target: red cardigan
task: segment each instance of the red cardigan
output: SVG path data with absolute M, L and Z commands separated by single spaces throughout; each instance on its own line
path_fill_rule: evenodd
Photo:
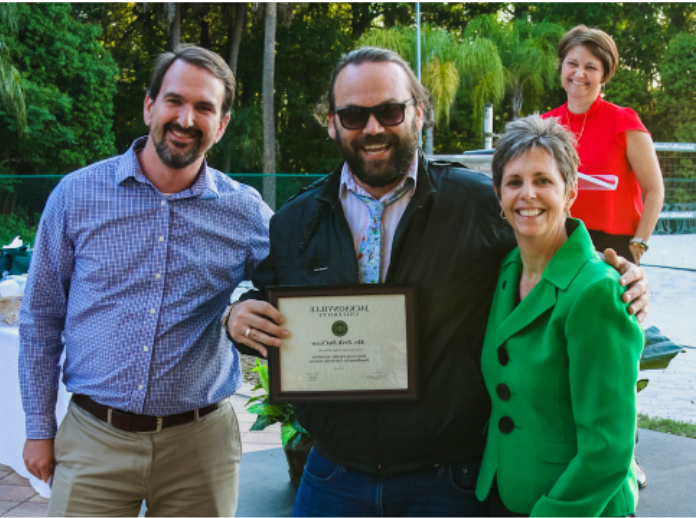
M 579 172 L 590 175 L 615 175 L 620 180 L 616 191 L 579 190 L 579 195 L 571 210 L 572 216 L 582 220 L 588 229 L 596 230 L 615 235 L 629 235 L 634 236 L 642 213 L 643 203 L 641 190 L 626 156 L 626 131 L 637 130 L 649 133 L 635 112 L 629 108 L 623 108 L 602 100 L 600 95 L 586 114 L 575 115 L 568 110 L 567 103 L 543 115 L 542 118 L 557 117 L 563 125 L 571 130 L 579 140 L 577 149 L 580 159 Z

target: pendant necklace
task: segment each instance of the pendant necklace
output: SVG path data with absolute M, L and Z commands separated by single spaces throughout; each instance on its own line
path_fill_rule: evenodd
M 584 117 L 582 127 L 579 135 L 577 139 L 577 144 L 579 145 L 581 139 L 585 128 L 585 124 L 587 119 L 587 116 L 590 110 L 587 110 Z M 572 132 L 573 131 L 570 122 L 569 116 L 570 112 L 569 108 L 567 108 L 566 119 L 567 119 L 568 127 L 571 131 Z

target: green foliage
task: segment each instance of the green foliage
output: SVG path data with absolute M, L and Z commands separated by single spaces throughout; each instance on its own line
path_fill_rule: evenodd
M 19 72 L 27 106 L 26 138 L 20 139 L 16 135 L 17 121 L 15 113 L 0 110 L 0 138 L 4 143 L 1 154 L 5 172 L 16 174 L 64 174 L 93 162 L 114 154 L 114 135 L 112 129 L 113 111 L 114 79 L 118 72 L 113 60 L 98 41 L 102 29 L 93 25 L 84 25 L 72 18 L 70 4 L 17 4 L 17 33 L 8 33 L 4 21 L 1 28 L 13 62 Z
M 638 414 L 638 427 L 645 429 L 652 430 L 673 435 L 691 438 L 696 438 L 696 424 L 676 421 L 658 417 L 653 417 L 643 414 Z
M 482 63 L 486 59 L 490 60 L 497 56 L 504 71 L 506 89 L 511 95 L 512 119 L 519 117 L 523 108 L 528 113 L 539 109 L 546 88 L 552 87 L 556 81 L 556 48 L 564 32 L 560 25 L 544 22 L 534 24 L 526 19 L 518 18 L 509 23 L 499 21 L 495 15 L 482 15 L 474 18 L 464 32 L 464 37 L 473 42 L 485 40 L 489 44 L 480 54 Z M 491 77 L 488 82 L 494 82 Z
M 3 41 L 2 36 L 6 31 L 17 32 L 17 8 L 15 4 L 9 3 L 2 3 L 0 6 L 0 20 L 5 22 L 0 33 L 0 100 L 8 108 L 14 111 L 14 115 L 17 122 L 17 130 L 20 135 L 23 135 L 26 128 L 26 108 L 23 94 L 20 83 L 20 73 L 13 67 L 7 44 Z
M 0 214 L 0 246 L 10 243 L 15 236 L 20 236 L 23 240 L 25 244 L 33 244 L 35 240 L 40 214 L 35 214 L 30 217 L 22 207 L 9 214 Z
M 250 398 L 246 405 L 254 404 L 248 408 L 249 412 L 258 416 L 251 428 L 254 431 L 260 431 L 276 423 L 281 423 L 281 440 L 284 447 L 288 444 L 292 448 L 303 442 L 311 440 L 311 435 L 300 425 L 295 416 L 293 407 L 289 404 L 272 405 L 269 401 L 269 388 L 268 367 L 264 365 L 257 359 L 255 368 L 250 371 L 259 373 L 260 383 L 255 386 L 252 391 L 262 390 L 264 394 Z
M 658 95 L 658 115 L 670 121 L 670 130 L 665 136 L 671 140 L 691 142 L 696 142 L 696 87 L 696 36 L 688 33 L 680 33 L 670 41 L 665 53 L 664 58 L 659 65 L 659 72 L 663 82 L 663 90 Z

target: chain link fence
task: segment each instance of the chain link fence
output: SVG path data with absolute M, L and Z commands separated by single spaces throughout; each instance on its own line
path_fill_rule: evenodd
M 655 230 L 655 234 L 696 234 L 696 143 L 657 143 L 655 145 L 663 176 L 665 188 L 665 197 L 663 210 Z
M 696 143 L 654 143 L 665 181 L 665 205 L 655 233 L 665 234 L 680 233 L 696 233 Z M 26 241 L 33 243 L 38 222 L 48 197 L 63 176 L 33 175 L 29 176 L 0 176 L 0 244 L 8 243 L 15 235 L 19 235 Z M 275 210 L 302 189 L 320 179 L 324 175 L 246 174 L 229 174 L 234 180 L 252 186 L 261 193 L 267 203 Z M 478 158 L 489 163 L 466 164 L 470 167 L 482 170 L 489 169 L 490 156 Z M 432 157 L 459 161 L 466 156 L 471 161 L 471 154 Z

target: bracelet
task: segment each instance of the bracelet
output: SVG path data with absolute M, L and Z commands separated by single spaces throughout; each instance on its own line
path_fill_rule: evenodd
M 647 241 L 646 241 L 641 238 L 637 237 L 633 237 L 630 241 L 630 244 L 632 244 L 640 248 L 645 252 L 647 252 L 649 248 Z
M 229 317 L 231 311 L 235 306 L 241 302 L 239 299 L 228 306 L 225 310 L 220 320 L 221 325 L 226 331 L 227 333 L 227 325 Z

